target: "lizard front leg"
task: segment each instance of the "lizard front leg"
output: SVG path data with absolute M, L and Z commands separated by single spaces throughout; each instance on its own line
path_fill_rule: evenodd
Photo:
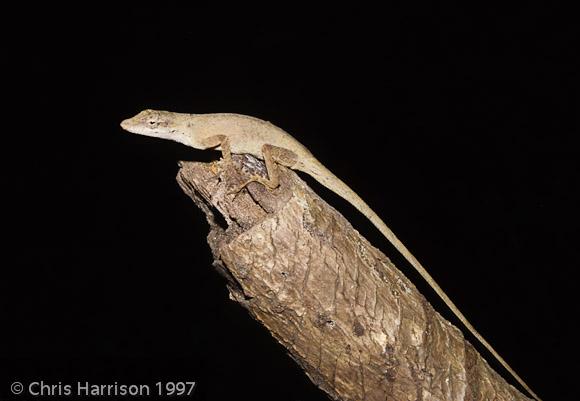
M 231 164 L 232 160 L 232 156 L 229 138 L 225 135 L 216 135 L 205 138 L 203 141 L 203 145 L 206 149 L 211 148 L 215 148 L 219 147 L 222 153 L 222 156 L 226 164 Z
M 240 191 L 250 183 L 253 182 L 258 182 L 270 189 L 275 189 L 279 184 L 279 176 L 277 168 L 277 164 L 292 168 L 294 166 L 298 159 L 297 155 L 293 152 L 287 149 L 267 144 L 264 144 L 261 149 L 267 172 L 268 178 L 257 175 L 252 176 L 235 190 L 231 193 L 236 193 Z

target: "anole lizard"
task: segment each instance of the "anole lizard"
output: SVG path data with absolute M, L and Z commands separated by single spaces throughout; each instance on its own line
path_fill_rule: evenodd
M 232 154 L 250 154 L 265 161 L 268 177 L 253 176 L 238 189 L 241 189 L 251 182 L 258 182 L 269 188 L 275 188 L 279 185 L 276 163 L 306 173 L 350 203 L 370 220 L 373 224 L 394 246 L 421 275 L 465 326 L 517 381 L 537 400 L 542 401 L 470 323 L 426 270 L 374 211 L 349 187 L 316 159 L 309 150 L 285 131 L 266 121 L 245 115 L 225 113 L 207 114 L 189 114 L 150 110 L 145 110 L 133 117 L 122 122 L 122 128 L 133 133 L 172 140 L 197 149 L 206 149 L 213 148 L 221 150 L 225 161 L 230 163 Z

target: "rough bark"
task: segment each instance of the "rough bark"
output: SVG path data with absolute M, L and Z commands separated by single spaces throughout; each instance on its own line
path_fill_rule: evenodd
M 177 178 L 181 187 L 205 213 L 210 224 L 208 240 L 215 259 L 214 265 L 228 278 L 230 297 L 246 308 L 255 319 L 259 320 L 288 351 L 314 383 L 336 400 L 466 400 L 529 400 L 497 374 L 463 337 L 462 332 L 440 316 L 402 273 L 384 255 L 357 232 L 346 219 L 319 197 L 291 170 L 280 168 L 281 184 L 276 190 L 269 190 L 254 182 L 235 196 L 227 193 L 252 173 L 266 175 L 262 162 L 246 155 L 234 157 L 234 164 L 226 167 L 223 161 L 208 164 L 183 162 Z M 213 213 L 217 210 L 227 222 L 227 228 L 221 227 Z

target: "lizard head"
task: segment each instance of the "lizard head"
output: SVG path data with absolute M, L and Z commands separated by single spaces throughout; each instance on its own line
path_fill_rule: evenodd
M 186 138 L 183 121 L 180 113 L 147 109 L 132 117 L 121 122 L 121 127 L 125 130 L 129 132 L 141 135 L 173 140 L 179 142 L 183 142 Z

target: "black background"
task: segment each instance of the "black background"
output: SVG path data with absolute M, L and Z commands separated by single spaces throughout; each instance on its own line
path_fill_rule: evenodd
M 418 257 L 471 321 L 543 399 L 575 399 L 573 357 L 577 345 L 576 291 L 578 202 L 577 48 L 572 12 L 530 5 L 514 8 L 445 9 L 422 5 L 375 9 L 336 5 L 324 10 L 278 6 L 254 10 L 196 5 L 184 8 L 165 6 L 36 8 L 6 11 L 3 55 L 5 108 L 2 149 L 5 247 L 0 282 L 1 341 L 0 346 L 0 397 L 9 397 L 9 383 L 16 381 L 152 384 L 158 381 L 198 381 L 193 400 L 243 399 L 326 400 L 260 324 L 227 298 L 224 280 L 212 270 L 205 219 L 176 185 L 177 160 L 214 160 L 220 153 L 192 150 L 178 144 L 126 134 L 118 123 L 145 108 L 195 113 L 236 112 L 269 120 L 291 133 L 364 198 Z M 447 319 L 457 321 L 372 225 L 343 200 L 305 177 L 325 199 L 335 206 L 368 238 L 391 257 Z M 476 347 L 507 377 L 480 345 Z

